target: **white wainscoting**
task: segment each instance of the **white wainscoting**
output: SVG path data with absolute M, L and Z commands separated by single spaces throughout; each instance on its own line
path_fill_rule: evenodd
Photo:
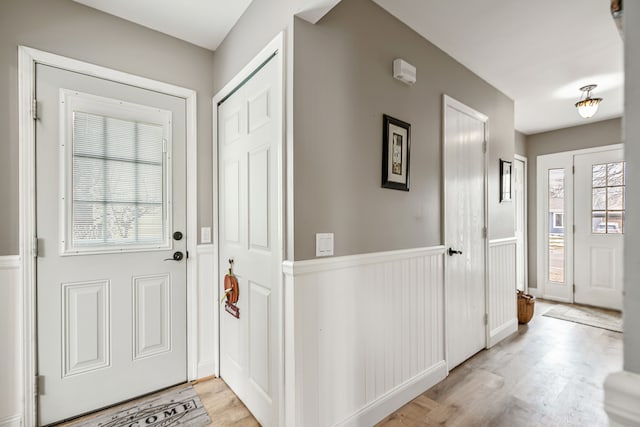
M 18 427 L 22 425 L 22 357 L 20 332 L 21 334 L 21 302 L 19 273 L 20 269 L 20 256 L 0 256 L 0 292 L 2 296 L 0 300 L 0 362 L 0 412 L 0 427 Z
M 198 340 L 198 353 L 197 378 L 202 378 L 214 375 L 217 364 L 217 329 L 218 315 L 217 292 L 215 274 L 216 267 L 214 245 L 211 244 L 197 245 L 198 269 L 197 290 L 198 330 L 197 334 Z
M 488 273 L 489 281 L 487 290 L 488 294 L 488 337 L 487 348 L 491 347 L 514 332 L 518 330 L 516 284 L 516 238 L 489 240 L 489 269 Z
M 289 426 L 353 426 L 372 425 L 447 376 L 444 349 L 444 273 L 443 269 L 444 247 L 435 247 L 284 263 L 285 283 L 285 420 Z

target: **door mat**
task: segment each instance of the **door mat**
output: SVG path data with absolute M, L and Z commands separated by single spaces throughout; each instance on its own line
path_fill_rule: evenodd
M 569 321 L 595 327 L 617 332 L 623 332 L 623 326 L 621 313 L 617 311 L 578 305 L 561 305 L 560 304 L 552 307 L 543 314 L 543 316 Z
M 180 426 L 199 427 L 208 425 L 212 421 L 193 387 L 190 385 L 183 388 L 175 388 L 132 403 L 118 406 L 101 412 L 96 416 L 89 419 L 85 418 L 76 422 L 68 424 L 68 426 L 79 427 L 159 427 Z

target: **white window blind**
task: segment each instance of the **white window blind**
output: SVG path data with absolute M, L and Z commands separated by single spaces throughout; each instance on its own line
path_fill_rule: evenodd
M 154 245 L 165 242 L 166 206 L 164 180 L 163 126 L 126 120 L 78 111 L 73 112 L 72 205 L 72 247 L 91 247 L 120 246 L 125 247 Z

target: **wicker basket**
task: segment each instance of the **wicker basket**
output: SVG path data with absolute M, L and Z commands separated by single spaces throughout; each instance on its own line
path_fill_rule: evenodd
M 535 297 L 531 295 L 525 293 L 521 291 L 517 291 L 517 297 L 518 305 L 517 303 L 518 322 L 521 324 L 525 324 L 529 322 L 532 318 L 534 313 Z

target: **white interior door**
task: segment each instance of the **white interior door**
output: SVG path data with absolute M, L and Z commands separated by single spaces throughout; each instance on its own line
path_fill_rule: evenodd
M 187 380 L 186 343 L 186 258 L 179 261 L 163 261 L 186 249 L 186 239 L 172 239 L 173 231 L 185 232 L 186 214 L 185 187 L 185 100 L 48 66 L 37 65 L 36 87 L 40 116 L 36 124 L 37 231 L 39 240 L 39 255 L 37 261 L 37 315 L 38 373 L 41 377 L 39 402 L 39 423 L 47 424 L 103 407 Z
M 229 268 L 229 260 L 233 260 L 233 271 L 239 283 L 239 318 L 232 317 L 221 305 L 220 316 L 220 375 L 245 404 L 263 426 L 279 425 L 279 412 L 281 373 L 282 249 L 281 226 L 281 200 L 282 152 L 281 148 L 282 122 L 282 87 L 278 60 L 272 59 L 218 106 L 219 246 L 220 291 L 222 296 L 224 275 Z
M 622 149 L 576 155 L 574 160 L 575 168 L 575 206 L 574 210 L 575 226 L 575 302 L 602 307 L 622 310 L 623 272 L 623 235 L 625 224 L 625 166 Z
M 445 214 L 444 214 L 446 258 L 446 327 L 447 357 L 448 369 L 453 368 L 486 346 L 485 262 L 486 240 L 484 236 L 485 220 L 485 161 L 484 144 L 486 136 L 487 117 L 450 98 L 445 96 L 444 177 Z
M 526 194 L 525 190 L 526 186 L 526 174 L 525 161 L 516 157 L 514 161 L 513 184 L 515 215 L 516 258 L 516 289 L 527 292 L 526 267 L 527 263 L 526 256 Z

